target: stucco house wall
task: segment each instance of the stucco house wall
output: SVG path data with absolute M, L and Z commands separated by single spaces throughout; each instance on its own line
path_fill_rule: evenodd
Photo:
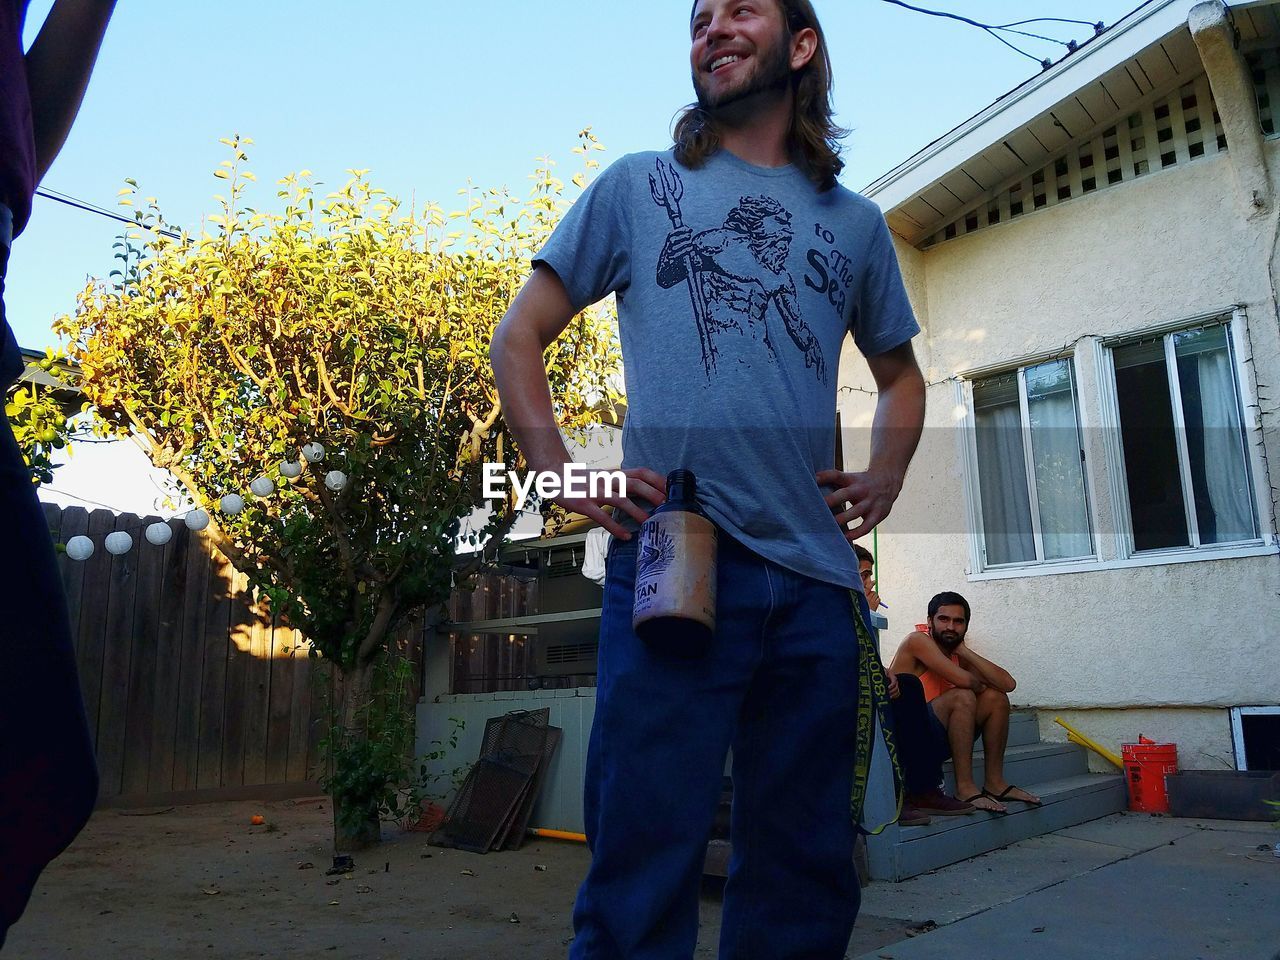
M 1230 155 L 1217 155 L 1151 175 L 920 251 L 903 244 L 898 251 L 905 281 L 925 329 L 915 345 L 929 385 L 926 432 L 895 511 L 879 530 L 880 592 L 890 605 L 891 629 L 881 637 L 886 659 L 916 621 L 923 620 L 928 597 L 945 588 L 961 591 L 973 605 L 972 636 L 975 647 L 1009 668 L 1018 681 L 1014 702 L 1040 708 L 1045 734 L 1061 740 L 1066 733 L 1050 721 L 1058 714 L 1112 747 L 1139 734 L 1178 743 L 1185 767 L 1220 767 L 1232 757 L 1228 706 L 1277 703 L 1280 693 L 1272 668 L 1280 648 L 1280 559 L 1275 552 L 1275 499 L 1265 496 L 1260 518 L 1269 553 L 1230 560 L 1184 554 L 1189 561 L 1113 568 L 1115 512 L 1098 426 L 1102 416 L 1094 340 L 1242 307 L 1247 317 L 1246 397 L 1246 422 L 1258 420 L 1265 453 L 1254 482 L 1266 491 L 1280 478 L 1265 476 L 1265 462 L 1280 464 L 1280 396 L 1257 388 L 1280 377 L 1280 335 L 1273 282 L 1277 214 L 1247 219 L 1236 198 Z M 1084 573 L 972 573 L 965 491 L 964 405 L 955 381 L 964 372 L 1043 359 L 1072 344 L 1087 458 L 1086 480 L 1102 562 Z M 875 397 L 860 359 L 850 347 L 841 366 L 841 408 L 847 469 L 861 469 Z M 1280 171 L 1280 142 L 1267 141 L 1268 168 Z

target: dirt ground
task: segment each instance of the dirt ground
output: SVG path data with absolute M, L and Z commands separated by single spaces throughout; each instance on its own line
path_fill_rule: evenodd
M 425 835 L 385 827 L 382 845 L 356 858 L 356 872 L 335 877 L 325 876 L 332 858 L 330 804 L 321 798 L 308 800 L 214 803 L 146 811 L 99 811 L 70 849 L 46 871 L 22 920 L 10 932 L 4 960 L 232 958 L 287 957 L 298 960 L 356 957 L 366 960 L 560 960 L 572 936 L 571 911 L 574 894 L 588 864 L 587 850 L 579 844 L 555 841 L 530 842 L 520 851 L 480 855 L 426 846 Z M 848 951 L 850 957 L 900 939 L 904 922 L 865 915 L 860 918 Z M 719 930 L 720 888 L 710 881 L 703 890 L 699 958 L 714 957 Z M 263 826 L 249 825 L 255 813 L 266 818 Z

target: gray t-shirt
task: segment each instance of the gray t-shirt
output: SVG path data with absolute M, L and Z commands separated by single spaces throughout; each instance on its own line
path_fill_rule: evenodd
M 721 149 L 696 171 L 677 164 L 670 152 L 629 154 L 605 170 L 573 206 L 535 260 L 554 269 L 577 309 L 616 293 L 628 408 L 623 430 L 623 468 L 648 467 L 663 475 L 678 467 L 694 471 L 700 500 L 714 522 L 757 553 L 791 570 L 827 582 L 860 589 L 856 560 L 814 477 L 834 465 L 834 434 L 838 364 L 843 339 L 850 330 L 862 354 L 872 357 L 905 343 L 918 332 L 883 215 L 872 202 L 840 186 L 822 193 L 795 166 L 761 169 Z M 682 226 L 692 231 L 690 248 L 681 256 L 670 250 L 672 233 Z

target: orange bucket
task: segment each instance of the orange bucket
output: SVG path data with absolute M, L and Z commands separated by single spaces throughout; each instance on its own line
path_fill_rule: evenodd
M 1137 744 L 1122 744 L 1122 759 L 1129 795 L 1129 810 L 1150 813 L 1167 813 L 1169 809 L 1165 775 L 1177 772 L 1177 749 L 1175 744 L 1159 744 L 1141 735 Z

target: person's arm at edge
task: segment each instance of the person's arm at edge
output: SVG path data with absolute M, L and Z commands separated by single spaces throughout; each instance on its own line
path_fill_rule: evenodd
M 575 312 L 561 281 L 552 268 L 538 265 L 509 308 L 495 331 L 490 347 L 490 357 L 505 419 L 520 447 L 531 471 L 561 470 L 570 458 L 556 421 L 544 359 L 544 351 L 565 329 Z
M 912 655 L 928 670 L 940 676 L 957 687 L 972 690 L 975 682 L 984 683 L 982 679 L 955 663 L 941 651 L 931 637 L 921 632 L 913 632 L 904 643 Z
M 849 474 L 834 470 L 821 471 L 816 478 L 821 485 L 846 484 L 826 497 L 832 506 L 848 502 L 851 506 L 836 515 L 842 528 L 857 517 L 862 522 L 845 533 L 850 542 L 867 534 L 889 514 L 899 494 L 909 465 L 922 433 L 925 407 L 925 384 L 909 341 L 866 360 L 876 382 L 879 396 L 873 423 L 869 464 L 865 472 Z
M 1016 687 L 1016 681 L 1005 669 L 981 656 L 971 649 L 967 643 L 962 642 L 956 651 L 962 664 L 978 674 L 986 683 L 1007 694 L 1013 692 Z
M 572 460 L 556 422 L 544 357 L 545 350 L 564 330 L 576 312 L 562 281 L 551 267 L 539 263 L 496 329 L 490 347 L 490 355 L 505 420 L 521 450 L 531 471 L 561 473 Z M 629 540 L 631 534 L 595 502 L 556 498 L 562 505 L 584 514 L 618 537 Z M 628 493 L 638 493 L 655 503 L 662 502 L 666 484 L 651 470 L 628 471 Z M 607 500 L 642 523 L 647 514 L 628 497 Z
M 34 131 L 37 181 L 42 180 L 67 139 L 83 99 L 116 0 L 55 0 L 53 5 L 25 59 Z

